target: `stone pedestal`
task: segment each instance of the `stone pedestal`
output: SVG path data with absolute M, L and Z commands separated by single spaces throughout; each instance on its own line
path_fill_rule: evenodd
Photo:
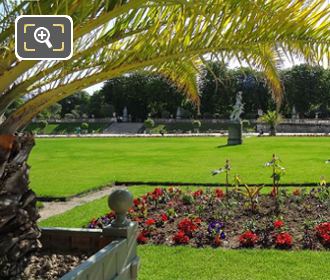
M 238 145 L 242 144 L 242 122 L 240 121 L 234 121 L 229 123 L 228 132 L 228 140 L 227 144 L 230 145 Z

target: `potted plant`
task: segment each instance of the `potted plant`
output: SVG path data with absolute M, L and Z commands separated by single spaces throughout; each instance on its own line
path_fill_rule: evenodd
M 150 133 L 151 129 L 153 128 L 155 124 L 154 120 L 149 117 L 144 121 L 144 125 L 146 128 L 147 133 Z
M 276 136 L 276 129 L 279 124 L 283 122 L 283 119 L 281 114 L 277 111 L 267 111 L 267 113 L 266 113 L 259 118 L 258 121 L 261 122 L 268 124 L 270 128 L 270 136 Z
M 201 121 L 197 120 L 193 120 L 192 123 L 194 130 L 195 133 L 199 133 L 199 130 L 201 126 Z

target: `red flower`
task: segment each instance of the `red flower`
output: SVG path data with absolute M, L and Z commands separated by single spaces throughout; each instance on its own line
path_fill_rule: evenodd
M 273 224 L 274 228 L 276 228 L 277 229 L 283 227 L 284 226 L 284 222 L 281 220 L 276 220 L 276 222 L 275 220 Z
M 142 232 L 138 235 L 137 240 L 137 242 L 140 244 L 146 244 L 148 240 L 148 239 L 144 234 L 144 232 Z
M 202 194 L 203 196 L 203 191 L 204 190 L 200 189 L 198 190 L 193 193 L 193 197 L 196 198 L 201 196 Z
M 112 219 L 116 218 L 115 212 L 112 211 L 108 213 L 107 216 L 109 219 Z
M 276 197 L 277 195 L 277 191 L 275 187 L 274 186 L 271 192 L 270 193 L 271 198 L 272 197 Z
M 173 241 L 177 244 L 188 244 L 190 239 L 189 238 L 186 234 L 185 236 L 185 232 L 184 232 L 180 230 L 180 232 L 179 230 L 173 238 Z
M 293 195 L 298 196 L 302 193 L 301 192 L 299 189 L 295 189 L 293 192 Z
M 147 226 L 151 226 L 155 224 L 157 222 L 153 219 L 148 219 L 145 221 L 145 225 Z
M 330 247 L 330 222 L 325 222 L 321 223 L 315 227 L 317 237 L 321 240 L 320 241 L 324 246 L 329 247 Z
M 200 225 L 202 221 L 199 217 L 196 217 L 193 221 L 198 225 Z
M 220 189 L 215 189 L 215 193 L 216 197 L 221 199 L 222 198 L 224 197 L 224 192 Z
M 215 234 L 217 235 L 215 236 L 213 242 L 214 246 L 219 247 L 221 244 L 222 243 L 221 238 L 219 234 Z
M 292 242 L 293 238 L 292 237 L 289 233 L 285 232 L 281 232 L 275 236 L 275 243 L 277 247 L 284 248 L 288 248 L 292 246 Z
M 191 236 L 194 231 L 197 230 L 198 227 L 197 226 L 191 219 L 187 218 L 186 218 L 182 220 L 181 220 L 178 225 L 178 229 L 182 231 L 187 235 Z
M 141 202 L 140 198 L 135 198 L 133 201 L 134 205 L 137 206 L 138 206 Z
M 164 222 L 168 221 L 168 216 L 167 215 L 163 213 L 162 215 L 161 213 L 161 220 Z
M 152 191 L 152 196 L 154 199 L 158 199 L 159 197 L 163 195 L 163 189 L 159 188 L 155 188 L 153 192 Z
M 256 234 L 251 231 L 246 231 L 246 232 L 241 235 L 240 234 L 239 241 L 241 246 L 244 247 L 254 247 L 254 245 L 258 242 L 259 238 L 258 238 L 257 234 Z

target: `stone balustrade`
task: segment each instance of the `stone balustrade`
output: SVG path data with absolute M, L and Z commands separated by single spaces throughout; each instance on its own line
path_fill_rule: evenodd
M 137 255 L 137 244 L 136 239 L 139 225 L 126 219 L 126 213 L 133 203 L 133 196 L 126 190 L 115 190 L 110 194 L 108 202 L 109 206 L 116 214 L 116 219 L 107 227 L 103 229 L 78 229 L 56 228 L 43 228 L 41 241 L 45 249 L 83 250 L 93 254 L 90 258 L 62 277 L 61 280 L 89 280 L 93 279 L 102 280 L 132 280 L 137 279 L 137 274 L 140 261 Z

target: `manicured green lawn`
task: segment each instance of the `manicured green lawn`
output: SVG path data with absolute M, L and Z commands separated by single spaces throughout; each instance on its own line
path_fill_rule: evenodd
M 254 138 L 245 139 L 243 145 L 226 147 L 226 138 L 154 138 L 144 139 L 140 138 L 102 139 L 37 139 L 37 144 L 32 153 L 29 162 L 32 167 L 31 172 L 31 185 L 38 195 L 49 196 L 68 196 L 116 181 L 164 181 L 206 183 L 224 182 L 224 175 L 211 177 L 210 170 L 223 166 L 225 159 L 230 159 L 232 163 L 232 174 L 238 173 L 246 183 L 271 183 L 270 169 L 263 166 L 265 162 L 271 159 L 272 153 L 279 154 L 288 173 L 283 177 L 283 182 L 291 183 L 318 182 L 321 175 L 330 176 L 330 166 L 324 163 L 329 156 L 330 144 L 330 138 L 285 137 L 271 138 Z
M 286 279 L 291 280 L 325 280 L 329 279 L 330 271 L 330 254 L 327 252 L 299 251 L 293 252 L 269 250 L 227 250 L 207 248 L 199 249 L 184 247 L 152 246 L 139 246 L 138 254 L 141 258 L 141 268 L 139 272 L 139 280 L 165 280 L 169 279 L 178 280 L 282 280 Z

